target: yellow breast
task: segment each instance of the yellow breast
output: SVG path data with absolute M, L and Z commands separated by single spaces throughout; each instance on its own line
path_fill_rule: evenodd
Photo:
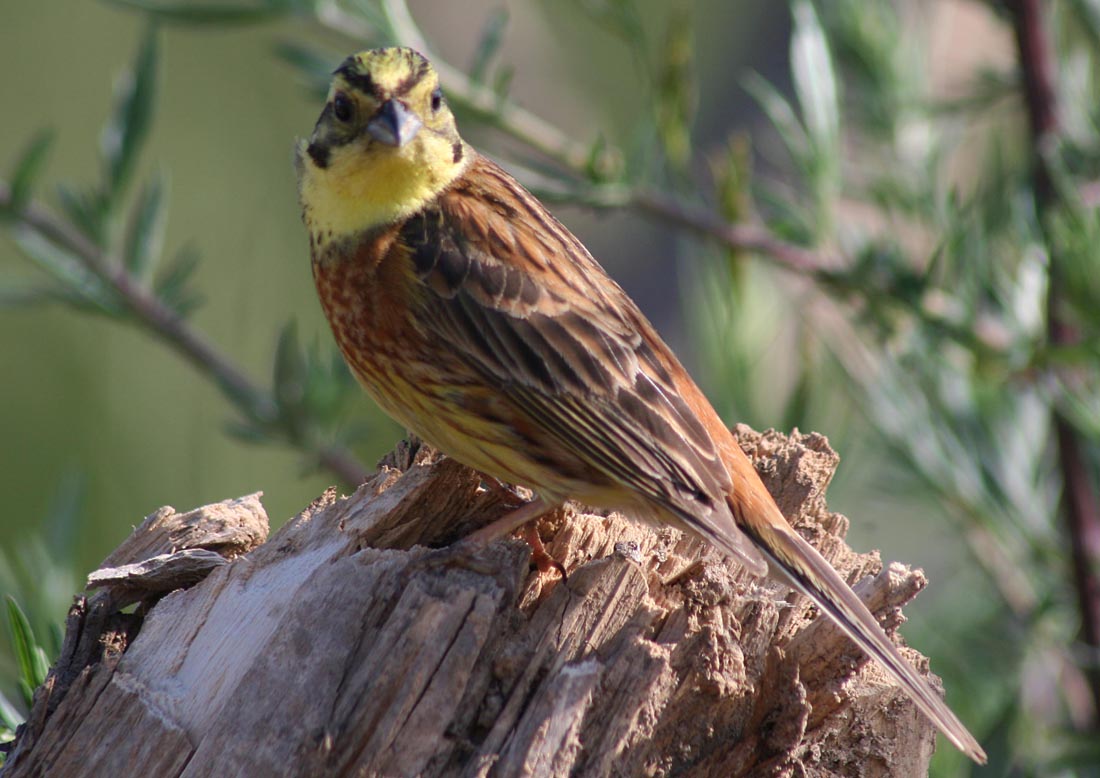
M 434 163 L 440 152 L 450 154 L 449 147 L 441 138 L 436 142 L 426 139 L 405 154 L 385 153 L 370 154 L 355 144 L 333 148 L 328 166 L 322 168 L 306 162 L 306 141 L 299 142 L 299 194 L 305 220 L 310 231 L 330 236 L 348 236 L 402 220 L 419 210 L 464 170 L 465 166 L 443 168 Z

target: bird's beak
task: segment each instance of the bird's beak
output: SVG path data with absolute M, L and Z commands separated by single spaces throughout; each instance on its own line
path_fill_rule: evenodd
M 368 123 L 366 128 L 369 135 L 374 139 L 383 144 L 398 148 L 402 147 L 414 137 L 422 126 L 422 122 L 416 114 L 408 109 L 402 102 L 396 99 L 386 100 Z

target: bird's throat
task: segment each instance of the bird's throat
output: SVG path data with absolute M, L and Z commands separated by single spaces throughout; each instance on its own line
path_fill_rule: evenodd
M 321 167 L 309 156 L 303 144 L 299 149 L 299 194 L 307 227 L 312 234 L 323 236 L 330 242 L 395 223 L 417 212 L 433 200 L 464 172 L 467 165 L 442 166 L 428 162 L 419 155 L 379 154 L 369 156 L 344 148 L 333 149 L 326 167 Z

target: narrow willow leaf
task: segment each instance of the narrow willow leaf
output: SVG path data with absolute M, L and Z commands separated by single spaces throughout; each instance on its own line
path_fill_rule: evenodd
M 503 110 L 504 106 L 503 104 L 507 99 L 514 74 L 514 68 L 510 67 L 500 67 L 497 70 L 492 82 L 491 89 L 499 102 L 498 110 Z
M 839 110 L 835 74 L 825 35 L 813 6 L 808 0 L 796 0 L 792 5 L 794 28 L 791 41 L 791 57 L 792 77 L 806 127 L 820 153 L 827 153 L 836 147 L 839 136 Z
M 58 195 L 63 211 L 74 222 L 81 232 L 99 246 L 103 246 L 106 230 L 106 204 L 101 194 L 93 191 L 82 190 L 61 183 L 58 187 Z
M 509 16 L 507 9 L 503 7 L 499 7 L 490 11 L 483 24 L 479 40 L 469 72 L 469 78 L 476 83 L 485 83 L 491 62 L 497 55 L 504 40 L 504 34 L 508 24 Z
M 1094 49 L 1100 49 L 1100 3 L 1095 0 L 1070 0 L 1067 5 L 1077 17 L 1079 23 L 1079 27 L 1085 31 Z
M 150 26 L 147 30 L 133 65 L 121 74 L 116 82 L 114 104 L 112 114 L 101 135 L 100 143 L 102 156 L 106 167 L 106 178 L 104 190 L 108 204 L 113 205 L 129 181 L 142 146 L 148 135 L 152 123 L 157 73 L 157 40 L 155 28 Z
M 186 244 L 176 254 L 172 261 L 166 265 L 158 275 L 153 284 L 153 291 L 161 302 L 182 317 L 185 317 L 202 304 L 203 297 L 191 287 L 191 281 L 200 259 L 199 251 L 191 244 Z
M 785 428 L 790 429 L 805 425 L 815 387 L 815 377 L 820 374 L 815 368 L 813 351 L 808 334 L 803 327 L 798 334 L 798 342 L 799 360 L 797 364 L 797 377 L 783 408 L 781 416 Z
M 76 257 L 66 249 L 60 247 L 37 232 L 28 228 L 16 230 L 14 235 L 17 246 L 45 272 L 60 282 L 64 288 L 79 288 L 89 283 L 90 275 Z
M 64 631 L 60 623 L 54 621 L 49 622 L 50 646 L 52 655 L 59 656 L 64 642 Z
M 61 284 L 56 289 L 58 297 L 98 312 L 114 316 L 121 315 L 124 311 L 113 291 L 99 279 L 86 270 L 76 257 L 37 232 L 27 229 L 20 229 L 15 232 L 16 243 L 40 268 Z
M 0 691 L 0 726 L 9 730 L 15 730 L 24 722 L 24 718 L 6 696 Z
M 685 11 L 673 12 L 667 24 L 667 30 L 658 71 L 655 107 L 656 128 L 666 160 L 673 171 L 681 174 L 685 172 L 693 155 L 691 129 L 694 119 L 696 98 L 695 79 L 693 68 L 694 41 L 691 15 Z
M 771 83 L 755 72 L 749 72 L 743 80 L 743 87 L 759 105 L 779 134 L 790 155 L 798 162 L 802 162 L 809 157 L 810 143 L 807 133 L 789 102 Z
M 35 134 L 17 163 L 10 178 L 10 204 L 7 208 L 13 213 L 20 213 L 31 199 L 34 188 L 43 169 L 55 139 L 54 129 L 46 129 Z
M 19 680 L 25 696 L 33 696 L 33 691 L 44 679 L 44 675 L 39 675 L 39 664 L 35 652 L 36 645 L 32 628 L 26 616 L 13 597 L 7 594 L 7 616 L 13 644 L 19 670 Z M 28 687 L 31 693 L 27 694 Z
M 158 173 L 151 178 L 143 189 L 133 210 L 132 220 L 123 251 L 123 259 L 130 273 L 135 277 L 143 281 L 147 278 L 162 250 L 167 211 L 167 200 L 164 174 Z
M 273 370 L 274 397 L 281 411 L 285 413 L 299 408 L 303 399 L 308 370 L 306 362 L 299 345 L 296 324 L 292 321 L 283 326 L 278 339 Z
M 36 287 L 26 286 L 0 286 L 0 309 L 9 309 L 35 306 L 59 301 L 65 298 L 64 292 L 60 288 L 45 286 Z
M 51 663 L 43 647 L 36 643 L 32 648 L 32 670 L 36 688 L 46 680 L 49 672 Z

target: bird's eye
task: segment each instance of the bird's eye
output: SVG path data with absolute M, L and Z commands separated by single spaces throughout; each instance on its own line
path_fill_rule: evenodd
M 438 112 L 442 106 L 443 98 L 442 92 L 440 87 L 438 87 L 431 93 L 431 108 L 433 112 Z
M 347 122 L 352 118 L 353 110 L 353 105 L 350 99 L 344 94 L 337 94 L 333 100 L 332 107 L 334 117 L 341 122 Z

